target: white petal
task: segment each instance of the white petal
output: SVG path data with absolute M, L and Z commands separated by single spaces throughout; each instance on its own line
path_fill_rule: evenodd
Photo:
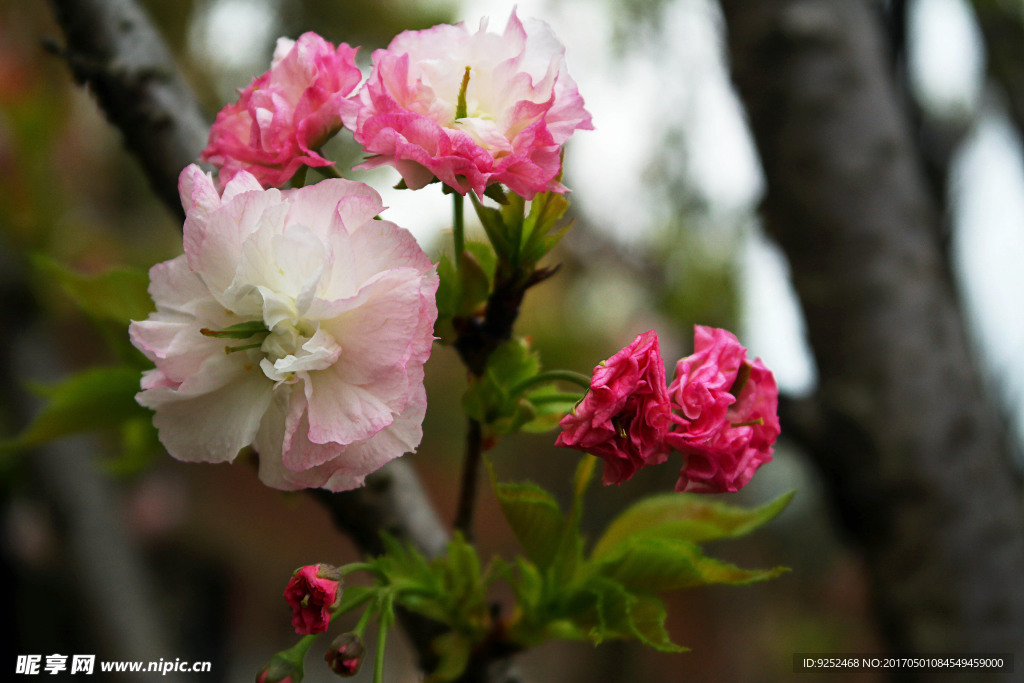
M 256 367 L 238 372 L 235 364 L 207 362 L 200 372 L 201 378 L 194 376 L 177 388 L 157 387 L 141 392 L 136 398 L 141 404 L 155 409 L 154 423 L 158 430 L 160 440 L 172 456 L 185 461 L 223 462 L 233 460 L 240 449 L 252 443 L 269 404 L 273 386 Z M 205 391 L 212 383 L 216 388 Z

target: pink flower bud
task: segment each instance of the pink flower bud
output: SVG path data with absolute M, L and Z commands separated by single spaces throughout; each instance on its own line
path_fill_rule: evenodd
M 595 368 L 589 392 L 573 412 L 560 421 L 562 432 L 557 438 L 556 445 L 581 450 L 603 459 L 605 463 L 603 484 L 620 484 L 633 476 L 641 467 L 663 463 L 667 458 L 669 449 L 665 442 L 665 436 L 670 426 L 671 415 L 663 361 L 660 352 L 657 334 L 652 330 L 638 336 L 632 343 Z
M 277 653 L 259 673 L 256 678 L 256 683 L 301 683 L 304 674 L 301 660 L 297 661 L 282 653 Z
M 349 632 L 340 635 L 334 640 L 325 655 L 325 660 L 332 671 L 343 677 L 350 677 L 357 674 L 362 663 L 365 649 L 362 639 L 356 633 Z
M 334 566 L 323 564 L 304 566 L 297 570 L 289 581 L 284 592 L 284 597 L 293 610 L 292 624 L 297 634 L 306 635 L 325 632 L 329 625 L 333 610 L 340 602 L 342 594 L 341 587 L 341 578 Z

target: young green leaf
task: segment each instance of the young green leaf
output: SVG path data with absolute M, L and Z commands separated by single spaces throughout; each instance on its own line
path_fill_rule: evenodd
M 529 481 L 522 483 L 496 483 L 495 488 L 498 501 L 506 519 L 524 550 L 526 556 L 542 570 L 550 566 L 554 560 L 562 542 L 566 521 L 553 496 L 545 490 Z
M 48 403 L 25 430 L 12 441 L 3 445 L 8 448 L 24 448 L 79 432 L 117 426 L 127 421 L 141 417 L 148 418 L 151 413 L 136 402 L 134 397 L 139 390 L 140 373 L 131 367 L 116 366 L 92 368 L 71 376 L 60 383 L 45 390 Z
M 775 578 L 789 569 L 781 567 L 765 570 L 747 570 L 705 556 L 698 546 L 686 541 L 649 537 L 636 537 L 619 544 L 616 555 L 594 563 L 598 575 L 613 579 L 629 589 L 654 593 L 711 584 L 728 584 L 741 585 Z
M 71 298 L 82 311 L 94 318 L 126 325 L 132 320 L 144 320 L 155 308 L 148 293 L 149 277 L 144 271 L 125 267 L 112 268 L 96 275 L 85 275 L 68 268 L 45 256 L 35 255 L 32 260 L 36 268 L 60 285 L 61 289 Z
M 624 542 L 639 537 L 661 538 L 697 542 L 738 537 L 749 533 L 777 516 L 792 500 L 794 492 L 789 492 L 764 505 L 749 509 L 709 500 L 706 495 L 669 493 L 643 499 L 626 510 L 611 523 L 593 550 L 592 557 L 597 560 L 615 553 L 618 546 Z
M 461 634 L 455 631 L 450 631 L 434 639 L 432 647 L 439 660 L 436 667 L 426 680 L 426 683 L 445 683 L 458 679 L 465 670 L 473 645 L 471 641 Z

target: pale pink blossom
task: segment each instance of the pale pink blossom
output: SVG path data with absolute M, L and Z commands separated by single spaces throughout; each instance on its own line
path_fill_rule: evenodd
M 697 325 L 695 329 L 695 353 L 677 362 L 675 378 L 669 388 L 673 411 L 673 426 L 665 441 L 684 455 L 685 461 L 676 486 L 676 491 L 711 492 L 736 491 L 748 483 L 756 470 L 772 458 L 772 447 L 780 431 L 777 414 L 778 392 L 774 377 L 759 359 L 747 361 L 746 350 L 729 331 Z
M 556 445 L 581 450 L 603 459 L 604 463 L 603 484 L 619 484 L 629 479 L 643 466 L 660 464 L 666 460 L 669 450 L 665 442 L 665 436 L 670 426 L 670 408 L 664 367 L 657 335 L 653 330 L 640 335 L 630 344 L 594 369 L 589 391 L 574 411 L 560 421 L 562 431 L 556 439 Z
M 152 267 L 150 291 L 158 310 L 145 321 L 131 323 L 130 338 L 157 366 L 144 375 L 138 402 L 155 410 L 154 423 L 169 454 L 184 461 L 229 462 L 249 444 L 260 454 L 259 477 L 270 486 L 282 489 L 321 487 L 337 491 L 362 486 L 365 476 L 419 444 L 426 405 L 422 370 L 432 347 L 437 275 L 429 259 L 407 231 L 375 217 L 383 209 L 378 193 L 362 183 L 333 179 L 296 190 L 264 190 L 250 173 L 239 171 L 219 195 L 212 178 L 193 165 L 182 171 L 179 187 L 186 214 L 183 255 Z
M 488 184 L 501 183 L 528 200 L 543 191 L 565 192 L 559 181 L 561 147 L 576 129 L 592 129 L 591 120 L 575 83 L 565 68 L 564 49 L 547 24 L 533 20 L 522 23 L 513 11 L 502 34 L 488 32 L 486 19 L 474 33 L 463 24 L 436 26 L 427 30 L 402 32 L 386 48 L 373 53 L 373 70 L 366 84 L 347 105 L 342 118 L 371 157 L 360 167 L 395 166 L 409 188 L 421 188 L 435 177 L 463 195 L 470 190 L 481 196 Z M 465 113 L 458 112 L 460 92 L 464 92 Z
M 296 634 L 305 635 L 326 632 L 329 626 L 333 611 L 338 605 L 342 596 L 341 577 L 336 567 L 325 564 L 303 566 L 296 570 L 288 583 L 284 592 L 285 599 L 293 611 L 292 624 Z
M 241 170 L 249 171 L 264 187 L 282 187 L 302 165 L 317 167 L 331 164 L 316 151 L 341 128 L 341 104 L 363 79 L 354 59 L 356 50 L 343 43 L 336 48 L 315 33 L 307 32 L 294 41 L 284 38 L 278 40 L 270 70 L 253 80 L 240 94 L 239 101 L 220 110 L 211 129 L 207 146 L 200 157 L 220 167 L 219 181 L 225 185 Z

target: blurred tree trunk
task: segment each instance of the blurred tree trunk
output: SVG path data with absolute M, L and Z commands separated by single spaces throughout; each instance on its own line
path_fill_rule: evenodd
M 762 209 L 767 228 L 787 253 L 821 378 L 817 394 L 782 429 L 798 432 L 824 473 L 836 509 L 847 532 L 866 557 L 883 635 L 893 653 L 1016 652 L 1020 663 L 1024 643 L 1024 543 L 1019 482 L 1015 479 L 1003 426 L 970 355 L 963 321 L 937 241 L 940 210 L 934 204 L 892 80 L 882 27 L 870 3 L 860 0 L 722 0 L 734 80 L 747 111 L 765 171 L 767 190 Z

